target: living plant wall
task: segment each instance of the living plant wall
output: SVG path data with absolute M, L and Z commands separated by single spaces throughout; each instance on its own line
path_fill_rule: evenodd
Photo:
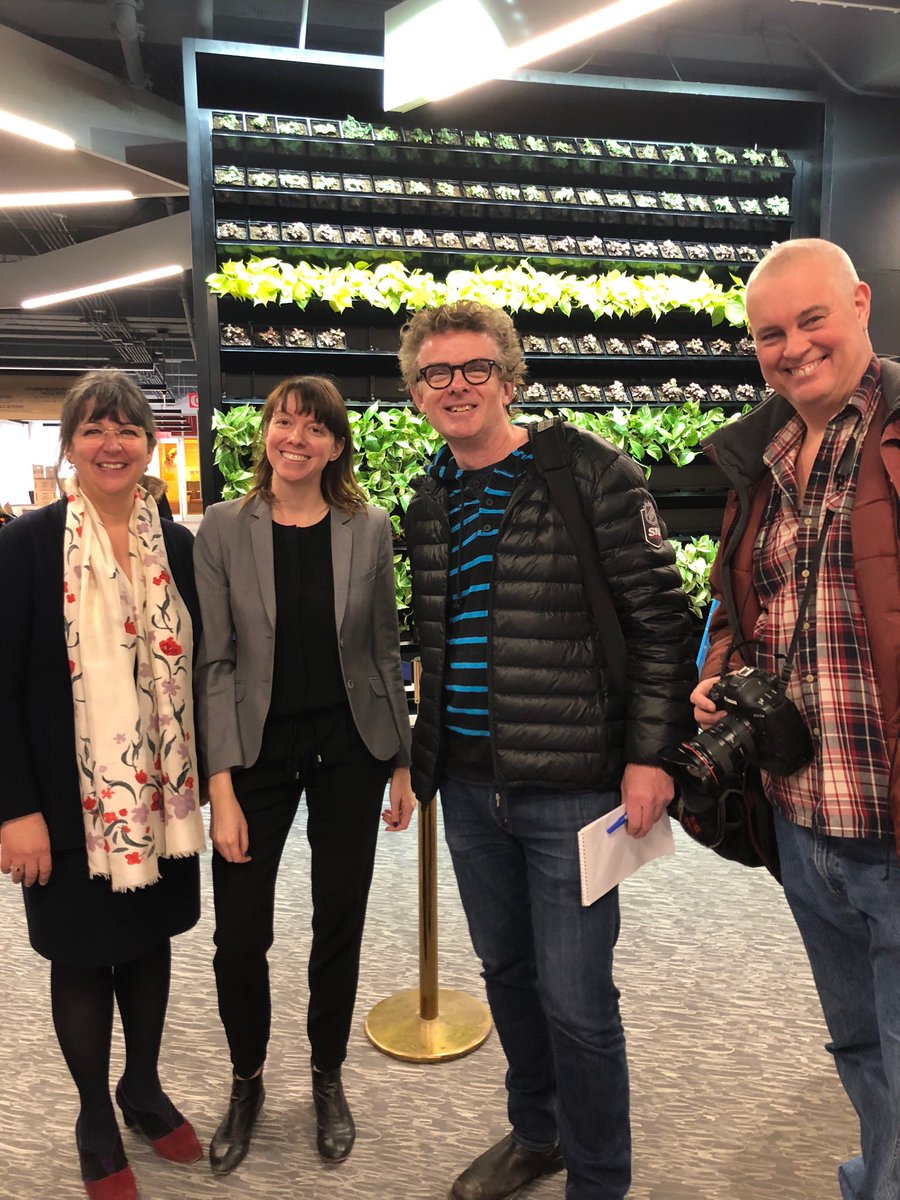
M 679 566 L 696 614 L 707 606 L 709 565 L 724 503 L 724 479 L 695 456 L 708 433 L 760 399 L 764 390 L 745 325 L 743 280 L 773 242 L 818 232 L 824 116 L 819 98 L 781 92 L 750 97 L 737 90 L 713 87 L 708 95 L 678 84 L 530 73 L 417 112 L 417 126 L 396 122 L 381 111 L 381 60 L 198 42 L 185 47 L 188 136 L 202 423 L 216 435 L 202 460 L 204 500 L 239 494 L 246 488 L 260 402 L 280 378 L 301 372 L 337 377 L 352 416 L 360 480 L 374 502 L 390 511 L 397 536 L 398 608 L 408 616 L 409 590 L 400 529 L 411 477 L 425 468 L 435 435 L 401 395 L 396 364 L 398 331 L 408 312 L 447 300 L 470 297 L 514 312 L 530 372 L 517 400 L 520 420 L 556 412 L 622 446 L 641 463 L 677 547 Z
M 349 416 L 355 448 L 356 475 L 371 501 L 389 512 L 397 541 L 402 537 L 402 517 L 411 496 L 410 482 L 426 468 L 441 441 L 423 416 L 410 407 L 388 407 L 375 402 L 366 410 L 350 410 Z M 728 417 L 721 408 L 703 408 L 694 400 L 680 404 L 652 408 L 646 405 L 596 412 L 562 409 L 555 410 L 575 425 L 599 434 L 622 448 L 650 472 L 654 462 L 668 461 L 681 468 L 694 460 L 703 439 L 735 414 Z M 215 463 L 224 480 L 223 499 L 233 499 L 245 494 L 251 485 L 253 456 L 259 451 L 260 408 L 245 403 L 213 414 Z M 709 572 L 718 544 L 709 534 L 674 541 L 677 563 L 692 611 L 702 619 L 709 603 Z M 407 627 L 410 616 L 411 584 L 407 557 L 399 548 L 394 558 L 398 610 L 402 624 Z M 526 413 L 524 419 L 540 419 L 541 414 Z

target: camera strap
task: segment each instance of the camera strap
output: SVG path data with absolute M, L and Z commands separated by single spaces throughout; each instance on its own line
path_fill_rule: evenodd
M 815 593 L 815 584 L 827 534 L 834 517 L 834 509 L 828 509 L 825 514 L 821 530 L 810 567 L 808 580 L 800 602 L 797 621 L 779 678 L 778 692 L 785 696 L 797 649 L 805 616 Z
M 779 691 L 785 695 L 796 653 L 805 616 L 815 592 L 815 585 L 828 531 L 835 515 L 835 509 L 829 507 L 824 514 L 821 532 L 810 564 L 809 577 L 800 603 L 797 622 L 779 678 Z M 852 476 L 863 440 L 858 432 L 854 432 L 843 451 L 834 472 L 834 484 L 844 489 Z
M 566 442 L 563 422 L 559 419 L 550 419 L 530 429 L 530 445 L 536 467 L 546 482 L 552 500 L 559 511 L 574 546 L 597 630 L 597 647 L 601 662 L 605 660 L 614 689 L 621 698 L 626 696 L 627 646 L 600 559 L 594 533 L 580 498 L 573 475 Z
M 828 532 L 835 515 L 834 508 L 828 508 L 825 513 L 819 537 L 811 561 L 807 583 L 800 601 L 797 620 L 779 677 L 778 691 L 781 696 L 785 695 L 796 655 L 805 617 L 815 593 L 815 585 Z M 861 446 L 862 438 L 855 432 L 845 447 L 834 473 L 834 484 L 840 487 L 846 485 L 853 473 Z M 731 657 L 743 643 L 733 639 L 724 663 L 730 661 Z M 739 633 L 739 624 L 734 626 L 735 633 Z M 730 585 L 730 574 L 727 581 Z

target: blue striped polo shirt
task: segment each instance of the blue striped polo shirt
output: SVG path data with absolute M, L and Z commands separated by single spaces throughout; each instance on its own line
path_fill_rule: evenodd
M 461 471 L 446 445 L 440 450 L 429 471 L 447 485 L 450 528 L 447 637 L 447 658 L 444 685 L 444 722 L 446 730 L 469 737 L 485 738 L 489 737 L 487 655 L 489 632 L 489 599 L 494 554 L 501 523 L 518 478 L 532 457 L 527 443 L 497 463 L 477 471 Z

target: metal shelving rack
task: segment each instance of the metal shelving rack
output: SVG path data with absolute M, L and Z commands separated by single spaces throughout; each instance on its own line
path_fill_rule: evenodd
M 213 406 L 263 397 L 276 380 L 301 369 L 335 374 L 351 404 L 403 404 L 394 361 L 401 316 L 359 305 L 339 315 L 317 301 L 301 312 L 288 306 L 256 307 L 208 295 L 204 281 L 222 259 L 256 255 L 331 264 L 396 259 L 439 276 L 454 268 L 529 263 L 538 270 L 589 274 L 616 269 L 636 273 L 706 271 L 721 283 L 747 273 L 773 240 L 818 233 L 826 137 L 826 111 L 821 98 L 803 93 L 528 73 L 403 117 L 380 111 L 381 59 L 211 42 L 185 43 L 186 104 L 193 224 L 201 428 L 208 429 Z M 705 387 L 708 401 L 738 408 L 762 383 L 742 333 L 679 310 L 654 321 L 648 313 L 632 319 L 551 312 L 516 314 L 526 343 L 531 385 L 522 407 L 607 407 L 616 403 L 669 403 L 676 394 L 670 382 Z M 672 533 L 714 532 L 723 496 L 712 471 L 657 468 L 651 480 Z M 203 497 L 216 496 L 210 440 L 200 437 Z M 789 197 L 790 213 L 766 211 L 773 195 Z M 734 155 L 736 162 L 715 161 L 717 146 Z M 392 141 L 374 135 L 386 127 L 399 132 Z

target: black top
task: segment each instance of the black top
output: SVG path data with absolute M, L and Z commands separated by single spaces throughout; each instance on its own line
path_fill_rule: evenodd
M 309 528 L 272 523 L 276 604 L 276 624 L 273 681 L 269 717 L 282 718 L 347 702 L 339 654 L 335 618 L 330 513 L 322 520 Z

